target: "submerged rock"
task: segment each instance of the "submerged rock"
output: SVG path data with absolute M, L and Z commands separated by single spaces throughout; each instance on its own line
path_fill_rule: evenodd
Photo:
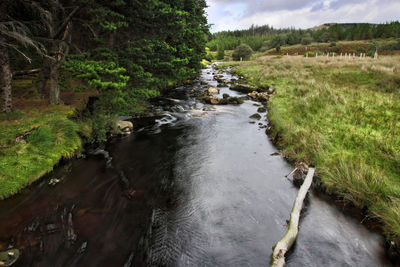
M 261 108 L 258 108 L 257 112 L 262 113 L 264 113 L 268 110 L 264 107 L 259 107 Z
M 252 115 L 249 117 L 252 119 L 260 120 L 262 118 L 260 114 L 256 113 Z

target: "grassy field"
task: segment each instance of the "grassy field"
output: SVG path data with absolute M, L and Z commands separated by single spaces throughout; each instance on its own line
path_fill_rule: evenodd
M 400 241 L 400 88 L 400 56 L 382 57 L 378 60 L 368 59 L 350 59 L 342 60 L 323 57 L 315 58 L 306 58 L 302 56 L 263 56 L 247 62 L 233 62 L 225 65 L 236 65 L 235 71 L 246 78 L 250 84 L 261 86 L 273 85 L 277 92 L 273 99 L 268 103 L 270 123 L 273 127 L 272 137 L 276 137 L 286 156 L 295 161 L 303 161 L 317 168 L 320 183 L 327 191 L 341 196 L 361 208 L 367 208 L 370 216 L 379 219 L 383 224 L 383 229 L 389 240 Z

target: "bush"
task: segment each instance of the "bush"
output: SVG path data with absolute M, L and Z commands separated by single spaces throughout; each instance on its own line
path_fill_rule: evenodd
M 242 58 L 243 60 L 247 60 L 250 59 L 250 58 L 253 53 L 253 49 L 252 51 L 251 47 L 246 44 L 241 44 L 235 49 L 232 55 L 233 59 L 235 60 L 239 60 Z
M 315 57 L 316 55 L 316 53 L 311 51 L 309 52 L 307 52 L 304 54 L 305 58 L 308 54 L 308 57 Z

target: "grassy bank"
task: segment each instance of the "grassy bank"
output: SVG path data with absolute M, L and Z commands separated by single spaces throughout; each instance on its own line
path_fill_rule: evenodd
M 68 119 L 68 116 L 73 114 L 73 109 L 68 106 L 55 106 L 51 107 L 31 108 L 15 112 L 7 116 L 4 113 L 0 119 L 0 127 L 2 130 L 0 134 L 0 199 L 3 199 L 16 193 L 27 185 L 33 182 L 45 174 L 51 171 L 61 158 L 68 158 L 72 156 L 81 149 L 82 144 L 80 136 L 78 135 L 79 127 L 77 123 Z
M 370 216 L 377 218 L 383 223 L 383 229 L 388 238 L 399 240 L 400 234 L 400 73 L 400 56 L 382 57 L 378 60 L 368 59 L 347 60 L 319 58 L 307 58 L 300 56 L 263 56 L 248 62 L 234 63 L 236 72 L 246 78 L 253 85 L 274 85 L 277 93 L 269 103 L 269 119 L 273 127 L 272 137 L 277 137 L 278 143 L 283 149 L 283 153 L 295 161 L 303 161 L 316 167 L 320 178 L 319 182 L 329 192 L 337 194 L 361 208 L 368 208 Z

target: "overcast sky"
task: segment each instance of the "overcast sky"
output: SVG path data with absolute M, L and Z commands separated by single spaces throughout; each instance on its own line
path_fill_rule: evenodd
M 320 25 L 329 22 L 364 22 L 377 23 L 400 20 L 400 0 L 249 0 L 245 1 L 233 0 L 206 0 L 209 7 L 207 11 L 209 23 L 214 24 L 211 29 L 212 32 L 227 30 L 244 29 L 249 28 L 252 24 L 257 25 L 263 25 L 267 24 L 279 28 L 285 27 L 308 28 Z

